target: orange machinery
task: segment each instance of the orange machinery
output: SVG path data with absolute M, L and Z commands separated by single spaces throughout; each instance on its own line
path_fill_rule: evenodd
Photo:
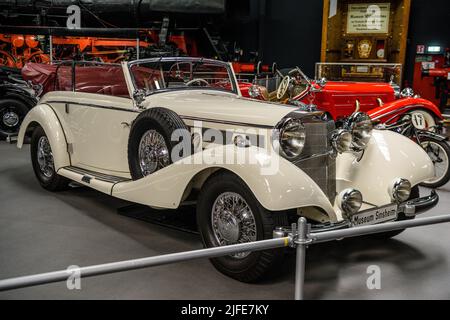
M 147 31 L 143 40 L 117 38 L 95 37 L 65 36 L 52 36 L 53 58 L 56 60 L 74 59 L 74 56 L 79 55 L 102 61 L 112 63 L 126 60 L 129 48 L 137 48 L 139 41 L 139 48 L 144 49 L 157 45 L 159 40 L 157 34 L 151 31 Z M 30 62 L 47 63 L 51 60 L 48 53 L 45 53 L 42 49 L 45 36 L 10 34 L 0 34 L 0 66 L 4 66 L 16 68 L 22 68 L 26 62 Z M 181 53 L 198 56 L 196 42 L 183 35 L 172 35 L 168 37 L 168 42 L 179 49 Z

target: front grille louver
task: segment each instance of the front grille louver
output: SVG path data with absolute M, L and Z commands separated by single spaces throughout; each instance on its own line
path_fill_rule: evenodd
M 304 149 L 302 153 L 302 159 L 295 161 L 294 164 L 304 171 L 309 177 L 311 177 L 327 196 L 333 205 L 336 195 L 336 159 L 327 154 L 331 147 L 330 138 L 331 134 L 335 129 L 335 125 L 333 121 L 326 121 L 314 119 L 305 119 L 303 120 L 306 131 L 306 140 Z M 317 157 L 307 158 L 319 154 L 325 154 Z

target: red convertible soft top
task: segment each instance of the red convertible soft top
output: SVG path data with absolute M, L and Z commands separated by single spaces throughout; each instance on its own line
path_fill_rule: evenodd
M 52 91 L 72 91 L 73 72 L 75 75 L 75 83 L 74 88 L 76 92 L 98 93 L 122 97 L 129 97 L 128 90 L 121 65 L 80 65 L 76 64 L 75 67 L 71 65 L 54 65 L 35 63 L 27 63 L 22 69 L 22 76 L 26 81 L 30 81 L 34 84 L 40 84 L 43 88 L 43 94 Z

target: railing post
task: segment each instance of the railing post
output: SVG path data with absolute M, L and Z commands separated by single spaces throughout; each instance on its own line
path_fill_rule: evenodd
M 295 285 L 295 300 L 304 300 L 304 290 L 305 268 L 305 263 L 306 249 L 308 241 L 308 226 L 307 221 L 304 217 L 300 217 L 298 221 L 298 231 L 294 241 L 296 245 L 296 262 Z

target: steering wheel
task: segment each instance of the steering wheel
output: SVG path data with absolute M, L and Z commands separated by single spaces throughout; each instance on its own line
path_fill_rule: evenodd
M 277 90 L 277 99 L 279 100 L 283 99 L 282 98 L 287 92 L 289 88 L 289 85 L 291 81 L 291 77 L 289 75 L 285 75 L 287 76 L 284 76 Z
M 207 85 L 208 86 L 210 85 L 209 82 L 208 82 L 204 79 L 200 78 L 196 78 L 191 80 L 186 83 L 186 86 L 190 86 L 195 83 L 203 83 Z

